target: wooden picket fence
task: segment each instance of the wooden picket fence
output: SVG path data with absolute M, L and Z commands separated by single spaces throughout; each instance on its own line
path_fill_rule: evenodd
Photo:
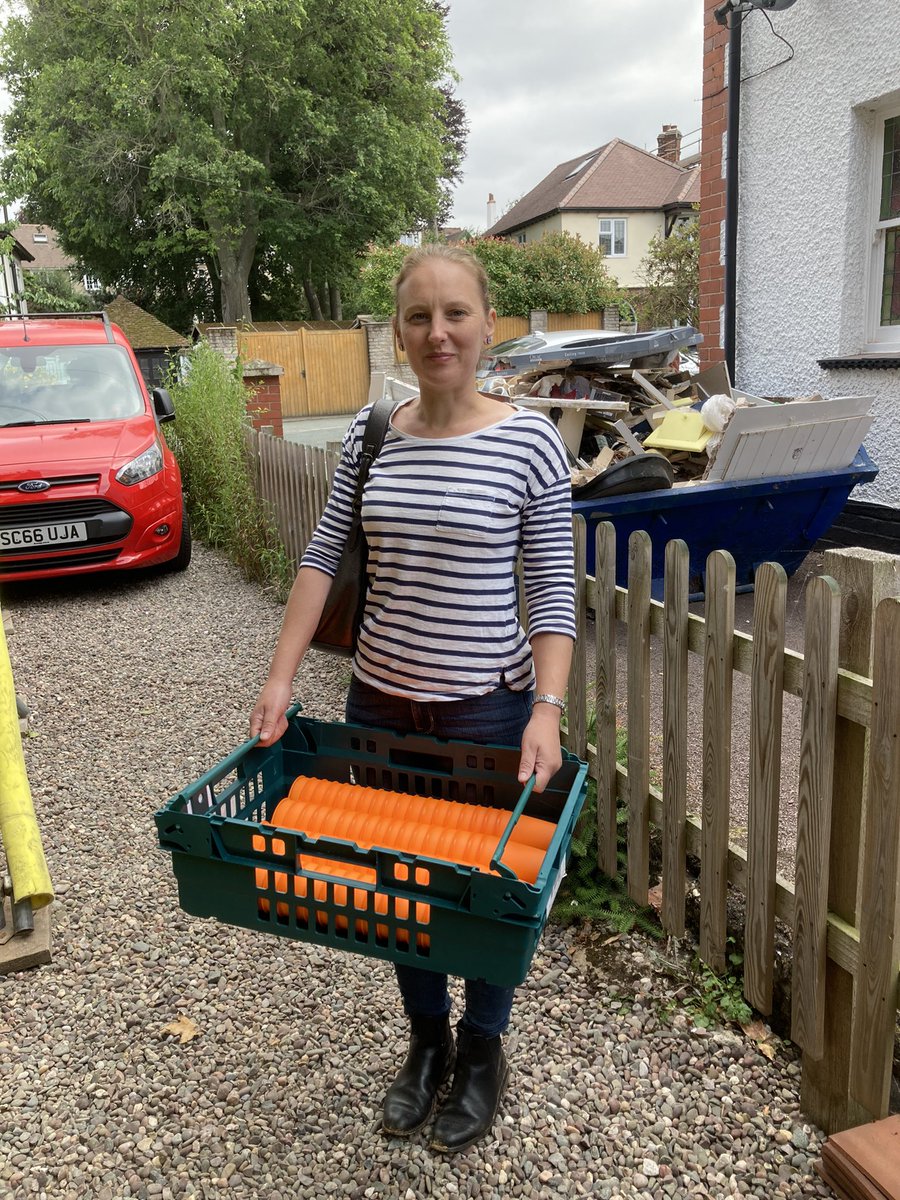
M 289 442 L 246 426 L 244 430 L 245 450 L 252 469 L 257 493 L 269 509 L 288 555 L 298 564 L 323 512 L 339 456 L 337 449 L 313 447 Z
M 707 563 L 705 618 L 688 612 L 688 547 L 678 540 L 666 546 L 664 601 L 651 600 L 651 544 L 646 532 L 631 534 L 627 588 L 615 586 L 615 529 L 604 523 L 596 529 L 596 578 L 579 573 L 579 632 L 569 691 L 568 747 L 587 759 L 598 789 L 598 866 L 609 875 L 617 873 L 617 805 L 627 808 L 627 888 L 634 901 L 649 903 L 651 824 L 659 830 L 663 927 L 677 938 L 685 933 L 686 858 L 700 859 L 700 958 L 716 972 L 725 970 L 727 936 L 743 934 L 745 998 L 761 1014 L 772 1012 L 776 917 L 792 931 L 791 1037 L 803 1050 L 802 1106 L 828 1133 L 888 1114 L 900 968 L 900 599 L 900 559 L 863 551 L 828 551 L 824 575 L 806 585 L 805 655 L 785 649 L 785 572 L 778 564 L 763 564 L 756 575 L 752 637 L 734 630 L 735 570 L 730 554 L 717 550 Z M 802 698 L 794 883 L 779 878 L 776 864 L 782 744 L 782 703 L 785 692 Z M 732 684 L 735 673 L 749 675 L 751 697 L 747 851 L 730 843 Z M 651 641 L 662 643 L 662 787 L 651 787 Z M 627 766 L 616 763 L 616 624 L 627 625 L 626 727 Z M 690 653 L 703 660 L 703 728 L 701 754 L 688 744 L 687 707 Z M 699 758 L 702 775 L 701 817 L 687 816 L 688 773 Z M 728 929 L 728 889 L 743 894 L 744 930 Z M 595 678 L 587 679 L 588 610 L 594 613 Z M 585 563 L 585 523 L 576 517 L 576 563 Z M 587 739 L 590 711 L 596 712 L 596 743 Z
M 735 569 L 730 554 L 717 550 L 707 562 L 705 616 L 689 611 L 689 554 L 684 542 L 667 545 L 663 601 L 652 600 L 650 536 L 640 531 L 630 536 L 628 587 L 615 585 L 615 529 L 606 523 L 596 528 L 596 578 L 585 575 L 586 524 L 575 517 L 579 629 L 569 686 L 567 746 L 588 761 L 598 794 L 598 866 L 609 875 L 617 874 L 617 806 L 627 808 L 627 888 L 633 900 L 646 905 L 651 878 L 651 825 L 658 831 L 661 859 L 661 922 L 669 935 L 685 935 L 689 861 L 700 860 L 699 954 L 717 973 L 725 969 L 727 938 L 737 934 L 744 945 L 744 997 L 757 1012 L 772 1013 L 776 919 L 792 932 L 791 1037 L 803 1050 L 802 1108 L 827 1133 L 888 1114 L 900 971 L 900 603 L 900 559 L 865 551 L 828 551 L 824 575 L 807 584 L 804 655 L 785 648 L 786 573 L 778 564 L 763 564 L 756 575 L 752 636 L 735 630 Z M 259 493 L 270 506 L 288 551 L 298 562 L 324 507 L 338 455 L 247 430 L 247 449 L 254 466 Z M 801 698 L 794 882 L 777 875 L 777 842 L 781 788 L 782 713 L 784 695 Z M 730 842 L 732 691 L 736 673 L 750 677 L 747 850 Z M 627 764 L 617 763 L 617 623 L 626 625 L 625 723 L 627 730 Z M 703 682 L 702 747 L 688 744 L 688 681 L 700 662 Z M 651 638 L 662 647 L 661 732 L 651 728 Z M 699 817 L 687 813 L 689 772 L 700 769 L 703 803 Z M 651 786 L 651 739 L 662 734 L 662 787 Z M 728 893 L 743 895 L 743 930 L 728 926 Z M 596 714 L 596 741 L 588 743 L 589 714 Z M 594 647 L 588 647 L 589 614 L 594 618 Z

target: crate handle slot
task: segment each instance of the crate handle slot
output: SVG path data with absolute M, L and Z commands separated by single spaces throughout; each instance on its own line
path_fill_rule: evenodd
M 522 815 L 535 786 L 536 774 L 532 774 L 524 788 L 491 859 L 490 865 L 492 870 L 496 870 L 505 878 L 514 879 L 518 878 L 514 872 L 500 860 L 513 831 L 515 824 Z
M 389 761 L 392 766 L 428 773 L 434 772 L 449 775 L 454 774 L 454 762 L 452 756 L 446 755 L 431 754 L 393 747 L 389 751 Z

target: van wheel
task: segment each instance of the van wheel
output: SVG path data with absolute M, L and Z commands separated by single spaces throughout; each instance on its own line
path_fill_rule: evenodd
M 192 537 L 187 512 L 183 510 L 181 537 L 178 552 L 174 558 L 164 565 L 165 571 L 178 572 L 186 570 L 191 560 L 192 552 Z

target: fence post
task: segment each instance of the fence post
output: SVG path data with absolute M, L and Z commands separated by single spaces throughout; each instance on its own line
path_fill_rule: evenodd
M 854 981 L 852 974 L 829 958 L 826 966 L 824 1052 L 818 1060 L 805 1052 L 802 1059 L 801 1108 L 818 1126 L 831 1133 L 866 1122 L 877 1117 L 850 1097 L 849 1083 Z M 839 715 L 836 720 L 828 891 L 828 910 L 852 926 L 857 926 L 860 848 L 864 813 L 868 730 Z M 839 666 L 869 678 L 872 674 L 874 612 L 881 600 L 900 592 L 900 557 L 859 549 L 826 551 L 823 570 L 837 582 L 842 595 Z

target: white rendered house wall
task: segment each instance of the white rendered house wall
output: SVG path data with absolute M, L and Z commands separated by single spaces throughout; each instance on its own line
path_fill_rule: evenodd
M 792 60 L 775 66 L 789 55 L 788 46 L 774 37 L 762 12 L 755 11 L 744 19 L 740 135 L 740 200 L 736 314 L 736 383 L 754 394 L 795 395 L 818 391 L 827 396 L 873 394 L 876 418 L 865 444 L 881 471 L 873 483 L 854 490 L 854 498 L 900 507 L 900 369 L 823 369 L 816 360 L 873 351 L 868 345 L 876 143 L 891 104 L 900 112 L 900 43 L 897 0 L 870 0 L 865 4 L 843 4 L 836 0 L 800 0 L 790 9 L 772 14 L 772 23 L 794 49 Z M 893 348 L 900 368 L 900 342 Z

